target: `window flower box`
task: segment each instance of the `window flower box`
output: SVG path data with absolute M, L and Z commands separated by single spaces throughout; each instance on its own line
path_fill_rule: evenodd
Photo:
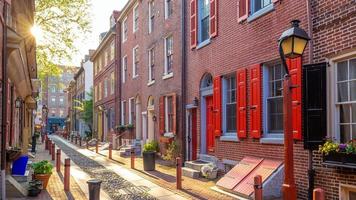
M 351 167 L 355 167 L 356 169 L 356 154 L 351 153 L 351 154 L 344 153 L 340 152 L 331 152 L 327 155 L 323 155 L 323 160 L 325 164 L 332 164 L 341 165 L 345 165 L 345 167 L 349 166 Z
M 354 141 L 354 140 L 344 144 L 342 143 L 333 142 L 332 140 L 327 140 L 324 144 L 319 147 L 319 153 L 320 151 L 323 155 L 323 161 L 325 165 L 326 165 L 349 168 L 356 168 L 356 141 Z

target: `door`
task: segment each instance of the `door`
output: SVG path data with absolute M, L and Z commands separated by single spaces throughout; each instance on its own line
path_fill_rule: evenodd
M 143 144 L 145 144 L 147 139 L 147 112 L 142 112 L 142 136 Z
M 214 150 L 214 133 L 213 116 L 213 98 L 212 96 L 208 96 L 207 98 L 206 96 L 206 136 L 207 142 L 206 140 L 207 148 L 208 152 L 213 152 Z

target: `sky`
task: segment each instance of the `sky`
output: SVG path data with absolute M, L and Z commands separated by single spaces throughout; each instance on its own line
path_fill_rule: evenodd
M 89 49 L 96 49 L 99 44 L 99 33 L 105 32 L 109 30 L 110 18 L 113 10 L 121 10 L 125 5 L 128 0 L 91 0 L 92 8 L 91 12 L 93 16 L 92 17 L 92 31 L 89 35 L 89 38 L 84 41 L 86 42 L 80 42 L 76 44 L 79 50 L 78 55 L 74 56 L 70 64 L 72 65 L 79 66 L 81 61 L 84 57 L 88 53 Z

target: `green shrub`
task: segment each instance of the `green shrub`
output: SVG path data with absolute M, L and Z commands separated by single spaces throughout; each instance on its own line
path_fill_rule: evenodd
M 180 146 L 176 140 L 172 141 L 168 146 L 168 148 L 165 155 L 164 155 L 161 157 L 165 160 L 168 160 L 174 162 L 176 158 L 180 155 Z
M 143 152 L 158 152 L 159 150 L 159 145 L 157 141 L 153 141 L 149 142 L 144 145 Z
M 46 160 L 42 160 L 44 161 L 37 162 L 32 164 L 32 168 L 33 168 L 35 174 L 50 174 L 52 173 L 53 165 L 48 161 Z

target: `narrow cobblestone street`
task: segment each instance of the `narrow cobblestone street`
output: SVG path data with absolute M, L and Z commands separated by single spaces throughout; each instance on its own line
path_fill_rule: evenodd
M 103 166 L 95 161 L 85 156 L 68 146 L 60 140 L 53 136 L 53 140 L 59 148 L 61 148 L 64 153 L 77 165 L 85 172 L 89 174 L 93 178 L 99 179 L 103 181 L 102 184 L 102 189 L 106 191 L 112 199 L 134 199 L 141 200 L 152 199 L 156 199 L 148 194 L 148 188 L 144 186 L 136 186 L 127 181 L 112 171 L 107 169 Z

